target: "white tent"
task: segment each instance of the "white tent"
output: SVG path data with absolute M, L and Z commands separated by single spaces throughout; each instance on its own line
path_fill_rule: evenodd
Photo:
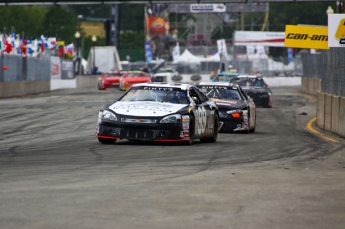
M 202 59 L 198 57 L 193 55 L 188 49 L 185 49 L 183 53 L 181 55 L 177 60 L 173 61 L 173 63 L 189 63 L 200 64 L 201 60 Z
M 94 65 L 98 67 L 98 71 L 100 72 L 113 71 L 111 70 L 117 71 L 121 71 L 122 67 L 120 59 L 117 50 L 115 46 L 98 46 L 96 47 L 92 47 L 89 53 L 86 70 L 92 71 Z
M 212 62 L 219 62 L 221 61 L 220 57 L 220 53 L 218 51 L 217 53 L 209 57 L 204 58 L 200 61 L 207 62 L 209 61 L 210 62 L 214 61 Z

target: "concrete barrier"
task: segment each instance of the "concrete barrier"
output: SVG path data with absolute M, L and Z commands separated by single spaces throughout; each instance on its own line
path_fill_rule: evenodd
M 309 94 L 307 92 L 307 88 L 308 78 L 303 78 L 302 76 L 301 81 L 301 89 L 302 93 Z
M 80 75 L 76 76 L 76 87 L 79 88 L 97 88 L 98 78 L 101 76 L 99 75 Z
M 47 81 L 28 81 L 8 82 L 4 82 L 0 83 L 0 98 L 14 97 L 18 96 L 22 96 L 32 94 L 36 94 L 50 91 L 50 80 L 45 80 Z
M 322 129 L 324 129 L 325 125 L 325 93 L 319 91 L 317 95 L 317 125 Z
M 303 78 L 302 76 L 301 83 L 301 89 L 303 93 L 311 95 L 315 95 L 315 97 L 320 89 L 321 91 L 321 79 L 317 78 Z
M 332 95 L 330 94 L 326 94 L 325 96 L 324 113 L 324 129 L 328 131 L 331 131 L 332 121 Z
M 339 134 L 339 109 L 340 103 L 339 105 L 340 99 L 340 97 L 338 96 L 332 95 L 332 106 L 331 117 L 332 121 L 331 126 L 331 132 L 338 134 Z
M 338 124 L 339 124 L 338 130 L 338 134 L 343 137 L 345 137 L 345 114 L 344 116 L 345 112 L 345 97 L 340 97 L 339 106 L 339 120 Z

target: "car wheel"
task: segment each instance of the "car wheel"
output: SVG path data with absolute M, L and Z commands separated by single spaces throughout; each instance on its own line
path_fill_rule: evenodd
M 105 90 L 105 88 L 102 88 L 98 82 L 98 90 Z
M 195 125 L 194 118 L 191 114 L 190 118 L 189 131 L 190 140 L 189 138 L 188 144 L 191 145 L 193 144 L 195 129 Z
M 248 111 L 248 130 L 244 133 L 250 133 L 251 131 L 250 119 L 250 115 L 251 115 Z
M 256 115 L 255 118 L 255 122 L 254 127 L 249 131 L 252 133 L 256 132 L 255 131 L 256 125 Z
M 200 139 L 201 142 L 208 142 L 215 143 L 217 141 L 219 125 L 219 118 L 217 114 L 215 114 L 214 123 L 213 134 L 212 138 L 208 138 Z
M 107 139 L 103 138 L 98 138 L 99 142 L 103 144 L 113 144 L 117 141 L 114 139 L 109 139 L 105 138 Z
M 118 87 L 121 92 L 122 90 L 122 82 L 120 80 L 119 85 L 119 87 Z

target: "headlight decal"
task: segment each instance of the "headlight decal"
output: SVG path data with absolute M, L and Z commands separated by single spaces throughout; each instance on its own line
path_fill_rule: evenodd
M 106 119 L 114 121 L 117 121 L 117 118 L 115 114 L 107 110 L 104 110 L 102 113 L 102 119 Z
M 170 115 L 165 117 L 162 119 L 161 119 L 160 123 L 177 123 L 181 122 L 182 118 L 183 117 L 179 114 L 173 114 L 175 115 Z

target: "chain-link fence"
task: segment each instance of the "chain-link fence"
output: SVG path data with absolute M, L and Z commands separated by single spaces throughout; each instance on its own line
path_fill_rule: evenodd
M 317 78 L 322 79 L 321 83 L 322 91 L 326 93 L 341 96 L 345 96 L 345 53 L 343 48 L 330 48 L 330 50 L 324 50 L 315 54 L 311 54 L 310 52 L 306 51 L 302 53 L 303 71 L 303 77 L 312 78 Z
M 25 57 L 22 57 L 18 55 L 2 55 L 0 58 L 0 65 L 1 69 L 0 74 L 0 82 L 28 81 L 50 80 L 50 58 Z

